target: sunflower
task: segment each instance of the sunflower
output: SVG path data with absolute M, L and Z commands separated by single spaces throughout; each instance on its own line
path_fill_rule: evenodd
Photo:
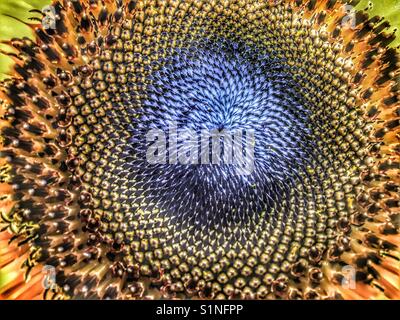
M 44 1 L 14 0 L 0 4 L 2 45 L 0 97 L 0 297 L 6 299 L 233 299 L 400 299 L 400 184 L 400 62 L 398 33 L 400 2 L 386 0 L 381 2 L 325 0 L 64 0 Z M 194 136 L 206 132 L 245 132 L 248 140 L 252 137 L 252 163 L 239 163 L 210 163 L 213 153 L 197 151 L 197 145 L 209 145 L 209 138 L 192 141 Z M 148 134 L 154 130 L 170 133 L 160 138 L 169 150 L 157 153 L 157 161 L 149 161 L 148 155 L 153 146 Z M 234 147 L 243 153 L 243 145 L 234 140 Z M 178 129 L 171 135 L 171 123 Z

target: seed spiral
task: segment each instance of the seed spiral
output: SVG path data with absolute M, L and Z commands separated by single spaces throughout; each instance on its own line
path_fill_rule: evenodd
M 62 0 L 51 4 L 57 13 L 55 30 L 36 24 L 29 25 L 35 33 L 35 40 L 13 38 L 8 44 L 16 50 L 13 77 L 1 83 L 0 203 L 3 231 L 0 241 L 13 240 L 9 248 L 19 259 L 2 263 L 7 268 L 16 268 L 23 261 L 31 282 L 39 284 L 41 268 L 48 264 L 56 269 L 56 287 L 44 291 L 45 298 L 130 299 L 156 298 L 253 299 L 331 299 L 400 298 L 399 211 L 400 63 L 398 50 L 389 46 L 395 38 L 378 19 L 361 11 L 356 13 L 353 26 L 345 24 L 347 12 L 342 11 L 346 1 L 158 0 Z M 235 164 L 149 163 L 146 157 L 150 144 L 146 136 L 152 128 L 168 132 L 171 122 L 196 134 L 205 130 L 254 131 L 254 169 L 248 174 L 239 174 Z M 10 283 L 4 292 L 13 297 L 23 284 L 19 279 Z M 353 289 L 345 285 L 347 267 L 354 271 L 356 285 Z M 187 151 L 183 138 L 177 134 L 177 149 Z M 166 144 L 174 143 L 169 135 Z

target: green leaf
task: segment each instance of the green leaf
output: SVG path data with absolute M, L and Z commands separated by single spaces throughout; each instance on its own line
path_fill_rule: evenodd
M 35 9 L 40 10 L 51 3 L 51 0 L 8 0 L 0 2 L 0 40 L 2 41 L 14 38 L 33 37 L 32 29 L 20 21 L 29 22 L 31 17 L 40 17 L 40 15 L 28 11 Z M 12 65 L 13 61 L 9 56 L 0 53 L 0 80 L 5 79 Z M 11 48 L 5 44 L 0 44 L 0 50 L 10 52 Z
M 396 30 L 396 38 L 391 44 L 392 47 L 396 47 L 400 45 L 400 0 L 372 0 L 374 1 L 366 0 L 362 0 L 356 7 L 357 10 L 361 10 L 366 9 L 370 16 L 377 16 L 384 17 L 391 25 L 390 32 Z

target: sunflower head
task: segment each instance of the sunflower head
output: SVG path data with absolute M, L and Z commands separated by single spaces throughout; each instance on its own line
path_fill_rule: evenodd
M 13 61 L 9 77 L 0 84 L 0 160 L 1 220 L 4 232 L 0 234 L 0 294 L 12 298 L 37 297 L 43 290 L 43 270 L 54 270 L 54 285 L 45 288 L 45 297 L 112 299 L 170 298 L 332 299 L 399 298 L 399 200 L 400 56 L 397 48 L 395 2 L 385 1 L 385 21 L 380 10 L 364 2 L 327 0 L 314 1 L 192 0 L 140 1 L 118 0 L 54 0 L 36 21 L 27 22 L 28 13 L 13 18 L 31 37 L 5 38 L 3 54 Z M 232 162 L 214 163 L 215 149 L 209 149 L 211 137 L 202 133 L 216 133 L 220 143 L 221 133 L 245 133 L 253 156 L 245 172 L 237 170 L 243 163 Z M 152 162 L 147 156 L 154 146 L 148 135 L 153 129 L 166 134 L 157 138 L 169 148 L 156 152 L 158 161 Z M 246 151 L 237 135 L 221 143 L 242 154 Z M 21 1 L 20 8 L 39 7 L 45 3 Z M 23 278 L 22 267 L 30 276 Z

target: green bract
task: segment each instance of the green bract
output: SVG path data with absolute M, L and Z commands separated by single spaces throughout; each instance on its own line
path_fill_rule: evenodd
M 359 4 L 356 7 L 357 10 L 367 9 L 367 12 L 372 16 L 377 16 L 384 17 L 391 25 L 390 32 L 396 30 L 396 38 L 391 44 L 392 47 L 396 47 L 400 45 L 400 39 L 399 35 L 400 25 L 400 0 L 374 0 L 376 1 L 361 0 Z
M 19 21 L 29 22 L 31 17 L 38 17 L 38 15 L 29 11 L 35 9 L 41 10 L 45 6 L 50 4 L 52 0 L 9 0 L 0 2 L 0 41 L 8 40 L 15 38 L 32 37 L 32 30 L 26 25 Z M 6 55 L 0 53 L 0 80 L 6 78 L 12 64 L 12 59 Z M 8 46 L 0 43 L 0 50 L 7 51 L 13 50 Z

